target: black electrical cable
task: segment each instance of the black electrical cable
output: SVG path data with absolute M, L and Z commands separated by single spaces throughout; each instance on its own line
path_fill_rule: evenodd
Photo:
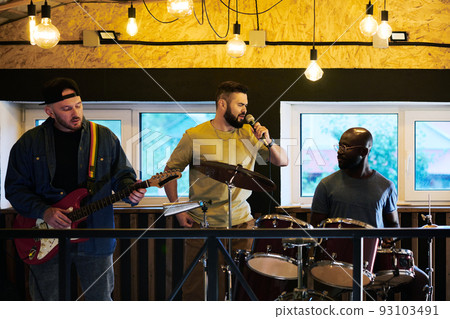
M 161 23 L 166 24 L 172 23 L 178 20 L 178 18 L 175 19 L 170 21 L 162 21 L 158 19 L 152 14 L 147 6 L 146 2 L 144 1 L 146 0 L 142 0 L 144 4 L 145 7 L 150 15 L 157 21 Z
M 255 0 L 255 10 L 256 14 L 257 26 L 257 30 L 261 29 L 259 27 L 259 18 L 258 9 L 258 5 L 257 0 Z
M 269 11 L 283 1 L 284 0 L 281 0 L 279 1 L 267 9 L 258 13 L 248 12 L 237 12 L 237 13 L 245 15 L 252 15 L 261 14 L 265 13 Z M 224 0 L 220 0 L 221 3 L 226 7 L 232 11 L 238 11 L 236 10 L 231 8 L 230 5 L 226 5 L 223 1 Z
M 227 26 L 227 30 L 225 35 L 224 36 L 220 36 L 216 31 L 212 25 L 209 19 L 209 17 L 207 11 L 206 4 L 205 0 L 202 0 L 202 4 L 204 5 L 204 11 L 208 22 L 211 28 L 214 32 L 219 38 L 226 38 L 228 35 L 230 27 L 230 8 L 228 4 L 228 11 Z M 229 4 L 230 2 L 232 0 L 229 0 Z

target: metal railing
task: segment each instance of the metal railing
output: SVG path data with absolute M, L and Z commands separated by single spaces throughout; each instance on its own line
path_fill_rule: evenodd
M 198 255 L 200 256 L 206 251 L 208 255 L 208 281 L 207 300 L 218 300 L 218 283 L 217 268 L 218 248 L 224 253 L 225 259 L 229 264 L 233 259 L 223 247 L 218 239 L 249 238 L 302 238 L 306 237 L 319 238 L 353 238 L 353 261 L 360 260 L 353 263 L 353 300 L 363 300 L 362 269 L 362 244 L 363 238 L 383 238 L 387 237 L 406 238 L 416 237 L 423 238 L 435 238 L 450 237 L 450 226 L 440 226 L 435 228 L 397 228 L 373 229 L 357 228 L 335 229 L 256 229 L 252 230 L 244 229 L 215 230 L 209 229 L 76 229 L 64 230 L 0 229 L 0 238 L 6 239 L 21 238 L 59 238 L 59 288 L 60 300 L 69 300 L 70 292 L 70 283 L 68 273 L 68 258 L 70 242 L 70 238 L 93 238 L 91 237 L 130 239 L 184 239 L 188 238 L 201 239 L 208 239 Z M 175 295 L 189 273 L 189 269 L 183 278 L 171 296 Z M 239 281 L 243 279 L 237 268 L 232 266 L 233 270 L 237 272 Z

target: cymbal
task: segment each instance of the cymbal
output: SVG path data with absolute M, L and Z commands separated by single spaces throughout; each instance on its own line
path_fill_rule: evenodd
M 276 189 L 274 182 L 261 174 L 249 170 L 244 168 L 240 165 L 235 166 L 223 163 L 211 161 L 201 161 L 200 164 L 193 167 L 214 180 L 227 184 L 231 182 L 236 187 L 254 191 L 271 191 Z

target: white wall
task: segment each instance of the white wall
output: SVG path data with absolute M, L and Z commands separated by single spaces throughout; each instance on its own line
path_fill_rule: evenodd
M 0 122 L 0 175 L 1 179 L 0 196 L 0 208 L 8 208 L 12 206 L 9 203 L 5 198 L 4 191 L 4 184 L 10 149 L 20 136 L 22 133 L 22 125 L 21 121 L 22 117 L 22 108 L 18 105 L 10 102 L 0 101 L 0 115 L 1 113 Z

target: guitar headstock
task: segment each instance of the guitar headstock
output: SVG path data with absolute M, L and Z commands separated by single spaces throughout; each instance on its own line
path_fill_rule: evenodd
M 179 179 L 182 175 L 180 171 L 178 170 L 168 170 L 154 175 L 149 179 L 144 182 L 147 184 L 147 187 L 154 186 L 161 188 L 167 183 L 173 180 Z

